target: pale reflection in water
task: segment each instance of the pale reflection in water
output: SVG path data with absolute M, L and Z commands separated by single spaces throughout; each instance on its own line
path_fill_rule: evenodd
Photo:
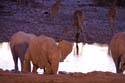
M 88 44 L 82 45 L 82 43 L 79 43 L 79 48 L 80 48 L 79 52 L 79 56 L 77 57 L 74 52 L 75 48 L 75 45 L 73 49 L 73 50 L 64 61 L 65 62 L 60 62 L 59 69 L 59 71 L 74 72 L 81 72 L 85 73 L 93 71 L 105 71 L 116 72 L 114 63 L 112 59 L 108 54 L 107 56 L 107 49 L 108 49 L 107 45 L 92 44 Z M 9 46 L 7 42 L 0 44 L 0 68 L 6 70 L 10 70 L 14 69 L 14 64 L 11 53 Z M 38 72 L 41 72 L 39 69 Z M 20 71 L 20 67 L 19 65 L 19 69 Z M 20 62 L 17 63 L 20 64 Z

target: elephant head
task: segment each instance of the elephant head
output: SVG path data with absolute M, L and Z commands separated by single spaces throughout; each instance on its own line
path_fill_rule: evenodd
M 119 67 L 120 67 L 121 60 L 123 63 L 122 57 L 124 57 L 120 55 L 125 53 L 125 47 L 124 49 L 125 45 L 125 32 L 120 32 L 118 33 L 113 36 L 108 49 L 108 54 L 111 49 L 111 51 L 112 57 L 114 61 L 116 68 L 116 72 L 119 73 L 121 72 L 119 71 L 121 71 Z
M 73 44 L 65 40 L 60 41 L 58 45 L 57 45 L 55 40 L 53 38 L 42 35 L 41 36 L 34 38 L 30 44 L 25 56 L 24 67 L 23 71 L 26 72 L 30 72 L 30 69 L 29 64 L 31 60 L 33 64 L 33 68 L 32 72 L 36 73 L 37 68 L 39 68 L 44 69 L 44 73 L 49 74 L 57 74 L 59 63 L 59 62 L 64 60 L 67 55 L 72 51 Z
M 23 68 L 24 56 L 26 51 L 29 45 L 29 42 L 35 37 L 37 37 L 33 34 L 26 33 L 21 31 L 20 31 L 18 32 L 13 35 L 12 36 L 10 39 L 10 46 L 13 58 L 15 66 L 15 71 L 18 71 L 18 57 L 20 59 L 21 63 L 21 72 Z

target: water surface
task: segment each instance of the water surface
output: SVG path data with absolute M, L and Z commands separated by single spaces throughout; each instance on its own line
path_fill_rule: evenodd
M 75 72 L 81 72 L 85 73 L 93 71 L 105 71 L 116 72 L 114 63 L 112 59 L 113 58 L 108 55 L 107 56 L 107 52 L 108 46 L 106 45 L 101 45 L 94 43 L 96 44 L 88 44 L 82 45 L 82 43 L 79 43 L 79 48 L 80 48 L 79 52 L 79 56 L 77 56 L 74 50 L 76 49 L 74 43 L 74 47 L 72 51 L 64 61 L 65 62 L 60 62 L 59 66 L 59 70 L 58 71 Z M 10 70 L 14 69 L 14 63 L 12 57 L 12 56 L 9 45 L 7 42 L 5 42 L 0 44 L 0 68 L 4 69 L 5 70 Z M 38 71 L 39 72 L 41 72 L 40 68 Z M 19 69 L 20 71 L 20 67 L 19 65 Z M 20 63 L 21 62 L 17 63 L 20 64 Z

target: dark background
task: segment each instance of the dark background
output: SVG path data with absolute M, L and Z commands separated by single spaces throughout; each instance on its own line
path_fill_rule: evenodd
M 107 15 L 110 8 L 114 0 L 71 0 L 62 0 L 61 5 L 61 7 L 58 14 L 54 18 L 54 19 L 50 17 L 50 10 L 52 6 L 55 2 L 55 0 L 22 0 L 22 2 L 20 4 L 16 1 L 18 0 L 0 0 L 0 42 L 8 42 L 10 38 L 15 32 L 20 31 L 28 32 L 33 33 L 37 35 L 44 34 L 48 36 L 52 37 L 58 41 L 61 39 L 65 39 L 71 41 L 75 41 L 74 36 L 75 36 L 72 25 L 72 20 L 73 12 L 78 9 L 83 9 L 84 13 L 84 17 L 83 30 L 84 30 L 80 36 L 79 42 L 88 43 L 95 43 L 108 44 L 110 41 L 113 35 L 111 33 L 108 16 Z M 116 21 L 114 24 L 115 33 L 121 32 L 125 30 L 125 5 L 125 0 L 118 0 L 117 5 L 117 10 Z M 94 5 L 93 2 L 93 1 L 94 1 Z

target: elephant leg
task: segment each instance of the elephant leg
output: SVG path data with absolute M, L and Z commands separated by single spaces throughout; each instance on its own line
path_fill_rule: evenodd
M 25 60 L 20 58 L 21 66 L 21 71 L 23 71 L 24 61 Z
M 120 73 L 121 71 L 121 60 L 122 56 L 121 54 L 118 58 L 117 62 L 117 66 L 116 67 L 117 73 Z
M 18 56 L 13 55 L 13 58 L 15 66 L 15 71 L 18 71 Z
M 15 45 L 14 47 L 11 47 L 11 50 L 14 63 L 14 69 L 15 67 L 14 71 L 18 71 L 18 57 L 15 49 Z
M 119 69 L 119 68 L 118 65 L 119 67 L 118 61 L 118 57 L 113 57 L 116 69 L 116 73 L 118 73 Z
M 28 44 L 27 43 L 23 43 L 18 45 L 19 51 L 18 53 L 20 54 L 18 54 L 20 59 L 21 65 L 21 72 L 23 70 L 24 58 L 26 51 L 28 47 Z
M 23 72 L 31 72 L 31 67 L 30 62 L 31 58 L 30 60 L 30 54 L 28 50 L 27 51 L 25 55 L 24 61 Z
M 45 68 L 44 69 L 44 73 L 47 74 L 51 74 L 52 72 L 51 65 L 48 63 L 47 63 Z
M 21 65 L 21 71 L 23 71 L 24 63 L 24 54 L 21 54 L 20 52 L 20 58 L 19 56 Z
M 37 73 L 38 66 L 34 64 L 33 63 L 33 68 L 32 72 L 35 73 Z
M 51 67 L 52 71 L 52 74 L 57 74 L 59 63 L 60 62 L 56 62 L 52 63 Z
M 26 59 L 25 58 L 23 68 L 23 72 L 31 72 L 31 69 L 30 60 Z

